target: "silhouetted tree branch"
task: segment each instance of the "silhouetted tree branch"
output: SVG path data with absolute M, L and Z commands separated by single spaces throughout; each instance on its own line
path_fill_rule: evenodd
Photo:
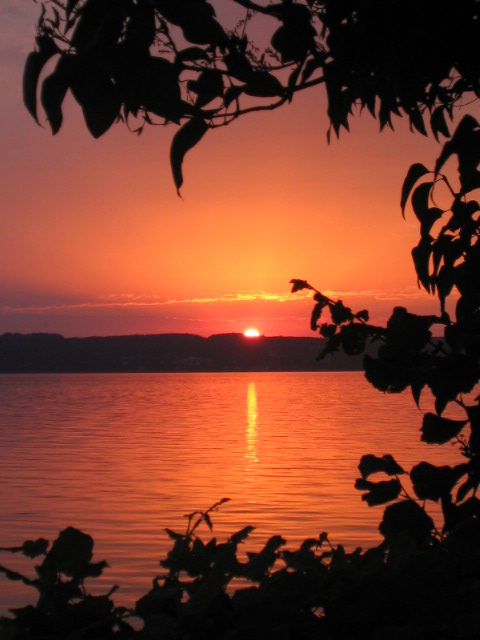
M 392 117 L 406 115 L 412 129 L 426 135 L 427 120 L 434 136 L 449 136 L 448 120 L 452 118 L 454 108 L 466 96 L 478 97 L 480 90 L 480 10 L 476 0 L 447 0 L 440 6 L 432 0 L 387 0 L 381 3 L 370 0 L 285 0 L 275 3 L 260 3 L 247 0 L 222 0 L 223 9 L 245 9 L 244 17 L 232 25 L 219 23 L 213 3 L 202 0 L 46 0 L 41 6 L 35 48 L 26 61 L 24 76 L 24 101 L 32 116 L 38 121 L 37 90 L 41 85 L 40 100 L 53 134 L 58 132 L 63 122 L 62 103 L 68 90 L 82 108 L 87 128 L 94 137 L 102 136 L 115 122 L 123 121 L 139 134 L 145 125 L 174 123 L 183 127 L 181 153 L 170 154 L 177 190 L 182 184 L 181 162 L 186 152 L 199 141 L 210 127 L 223 126 L 248 113 L 275 109 L 292 100 L 295 94 L 324 83 L 328 102 L 329 131 L 338 135 L 342 127 L 348 130 L 350 115 L 365 108 L 380 122 L 380 127 L 393 126 Z M 260 14 L 265 32 L 265 41 L 257 45 L 250 34 Z M 56 60 L 54 70 L 43 79 L 42 70 L 51 59 Z M 204 124 L 187 126 L 190 120 Z

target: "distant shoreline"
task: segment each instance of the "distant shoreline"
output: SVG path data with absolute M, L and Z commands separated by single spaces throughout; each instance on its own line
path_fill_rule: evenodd
M 342 352 L 331 355 L 320 361 L 316 360 L 325 341 L 318 337 L 268 337 L 248 338 L 241 334 L 217 334 L 206 338 L 192 334 L 171 334 L 137 335 L 77 338 L 66 338 L 59 334 L 39 333 L 28 334 L 6 333 L 0 336 L 0 373 L 150 373 L 253 372 L 362 371 L 362 356 L 348 356 Z

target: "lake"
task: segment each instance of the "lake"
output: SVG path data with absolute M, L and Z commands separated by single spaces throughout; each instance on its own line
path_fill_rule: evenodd
M 0 375 L 0 548 L 15 545 L 42 536 L 51 540 L 68 524 L 79 528 L 95 537 L 95 560 L 107 560 L 110 566 L 102 579 L 102 588 L 120 584 L 115 602 L 130 605 L 150 587 L 152 578 L 160 572 L 159 562 L 170 546 L 165 527 L 183 532 L 186 522 L 184 515 L 208 507 L 225 496 L 232 499 L 213 515 L 213 534 L 220 540 L 249 524 L 256 528 L 245 545 L 245 550 L 257 550 L 271 535 L 282 534 L 290 549 L 306 538 L 327 530 L 333 543 L 342 543 L 349 549 L 371 546 L 381 541 L 377 528 L 384 508 L 369 508 L 354 487 L 360 457 L 367 452 L 379 455 L 391 453 L 406 470 L 423 459 L 440 464 L 453 464 L 461 459 L 455 446 L 430 447 L 420 442 L 421 414 L 409 393 L 385 396 L 371 387 L 360 372 L 324 373 Z M 31 590 L 0 577 L 0 613 L 27 602 Z M 0 564 L 23 568 L 22 558 L 1 553 Z M 421 408 L 430 408 L 431 399 L 425 396 Z M 210 538 L 209 529 L 203 529 L 204 539 Z

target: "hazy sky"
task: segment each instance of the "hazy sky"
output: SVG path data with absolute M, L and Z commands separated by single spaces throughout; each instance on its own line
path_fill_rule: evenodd
M 92 139 L 84 126 L 78 106 L 69 98 L 65 104 L 63 128 L 54 138 L 47 127 L 38 127 L 22 105 L 21 82 L 24 59 L 33 46 L 39 6 L 28 0 L 3 0 L 0 9 L 0 96 L 1 140 L 0 203 L 2 230 L 0 237 L 0 332 L 54 331 L 67 336 L 172 332 L 207 334 L 240 331 L 253 325 L 266 335 L 313 335 L 308 326 L 312 301 L 290 293 L 290 278 L 307 279 L 319 289 L 357 309 L 368 308 L 374 322 L 385 322 L 394 306 L 403 305 L 414 311 L 437 312 L 438 304 L 418 289 L 409 251 L 417 243 L 418 225 L 411 211 L 403 221 L 399 206 L 400 188 L 407 169 L 416 160 L 432 167 L 440 146 L 433 140 L 409 132 L 407 121 L 396 120 L 396 131 L 379 133 L 378 123 L 367 114 L 352 119 L 350 131 L 328 145 L 324 89 L 313 89 L 277 112 L 248 116 L 229 127 L 212 131 L 185 157 L 183 199 L 178 198 L 169 167 L 169 146 L 176 127 L 151 127 L 138 137 L 119 124 L 98 140 Z

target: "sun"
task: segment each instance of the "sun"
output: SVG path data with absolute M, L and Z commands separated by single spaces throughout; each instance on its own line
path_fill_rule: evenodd
M 244 331 L 244 336 L 247 337 L 252 338 L 256 338 L 260 336 L 260 332 L 257 329 L 253 328 L 249 328 Z

